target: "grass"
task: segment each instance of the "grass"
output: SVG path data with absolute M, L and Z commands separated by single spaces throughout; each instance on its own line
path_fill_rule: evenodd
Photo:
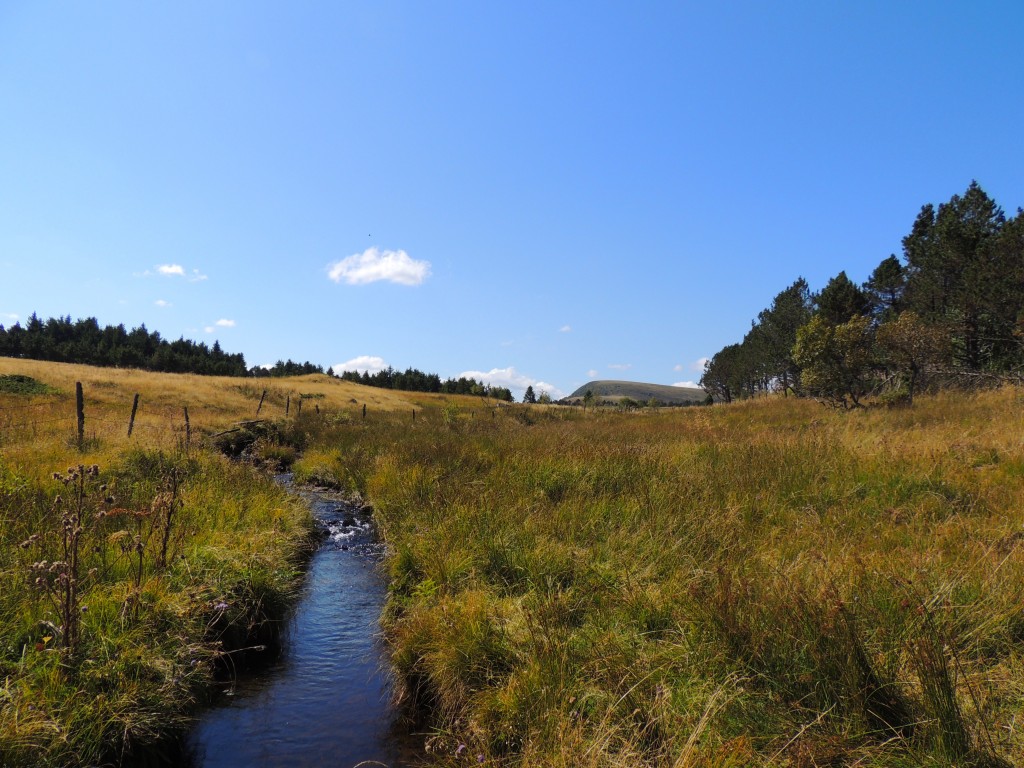
M 534 409 L 482 419 L 430 411 L 413 425 L 398 419 L 344 427 L 297 461 L 296 469 L 359 491 L 371 500 L 390 549 L 391 596 L 384 624 L 409 705 L 425 716 L 435 763 L 465 765 L 467 756 L 501 766 L 1015 765 L 1024 749 L 1018 721 L 1024 691 L 1022 590 L 1024 582 L 1021 395 L 1011 390 L 924 399 L 911 410 L 872 409 L 840 414 L 794 398 L 671 412 L 631 414 Z
M 383 628 L 409 711 L 419 717 L 434 765 L 551 766 L 1020 766 L 1024 743 L 1018 718 L 1024 704 L 1024 414 L 1018 389 L 919 398 L 912 409 L 864 409 L 842 414 L 793 397 L 702 408 L 627 413 L 523 406 L 494 409 L 477 399 L 391 393 L 318 377 L 266 382 L 172 377 L 0 359 L 0 372 L 32 376 L 60 395 L 0 395 L 0 699 L 0 764 L 23 765 L 40 753 L 53 765 L 98 762 L 82 745 L 106 744 L 106 756 L 160 741 L 161 723 L 180 721 L 205 689 L 219 642 L 238 648 L 266 636 L 265 618 L 283 609 L 296 574 L 305 514 L 246 466 L 229 463 L 199 446 L 221 441 L 268 463 L 292 463 L 297 477 L 358 492 L 371 502 L 388 547 L 389 598 Z M 53 647 L 58 614 L 25 576 L 39 556 L 17 546 L 40 531 L 52 549 L 60 543 L 49 473 L 95 462 L 123 508 L 147 514 L 92 516 L 80 571 L 86 584 L 80 646 L 74 653 Z M 87 451 L 74 450 L 73 385 L 86 384 Z M 167 509 L 175 509 L 168 565 L 157 567 Z M 142 392 L 138 423 L 151 426 L 125 437 L 132 393 Z M 195 442 L 186 453 L 178 411 L 188 404 Z M 246 426 L 265 387 L 264 424 Z M 38 418 L 34 431 L 14 423 L 27 410 Z M 303 415 L 282 415 L 304 393 Z M 145 539 L 140 573 L 134 536 Z M 170 482 L 180 472 L 177 508 Z
M 4 768 L 155 763 L 172 758 L 174 741 L 209 694 L 215 673 L 229 661 L 236 665 L 245 648 L 273 643 L 300 579 L 303 560 L 315 544 L 309 512 L 250 466 L 230 462 L 213 450 L 217 433 L 235 429 L 236 421 L 252 419 L 264 388 L 268 391 L 260 416 L 277 421 L 291 398 L 293 433 L 317 415 L 310 402 L 319 403 L 324 420 L 339 418 L 344 408 L 355 413 L 350 386 L 321 377 L 265 382 L 153 374 L 0 358 L 0 381 L 19 384 L 0 388 L 0 763 Z M 74 382 L 84 383 L 86 420 L 85 451 L 77 451 Z M 287 461 L 293 453 L 278 441 L 266 438 L 255 453 L 270 462 Z M 358 388 L 359 398 L 371 412 L 397 400 Z M 126 433 L 134 394 L 141 396 L 132 437 Z M 306 394 L 307 415 L 296 417 L 295 401 Z M 184 407 L 189 408 L 191 433 L 186 443 Z

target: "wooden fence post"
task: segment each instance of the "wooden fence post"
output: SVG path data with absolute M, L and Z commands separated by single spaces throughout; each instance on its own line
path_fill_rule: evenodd
M 302 403 L 303 401 L 301 397 L 301 395 L 297 402 L 297 416 L 298 418 L 301 414 Z
M 133 430 L 134 423 L 136 416 L 140 396 L 137 392 L 134 396 L 133 404 L 130 417 L 127 436 L 130 438 L 132 434 Z
M 414 408 L 412 411 L 412 421 L 415 422 L 416 418 L 416 412 Z
M 185 441 L 185 449 L 188 453 L 190 446 L 191 431 L 190 424 L 189 415 L 187 406 L 184 406 L 184 415 L 186 436 Z
M 256 415 L 259 415 L 267 392 L 266 388 L 263 391 L 257 408 Z
M 315 404 L 315 411 L 318 416 L 320 413 L 320 411 L 319 404 Z
M 82 451 L 84 447 L 84 426 L 85 422 L 84 407 L 84 396 L 82 382 L 76 382 L 76 403 L 77 425 L 77 442 L 78 450 Z
M 365 421 L 366 415 L 367 407 L 365 403 L 364 403 L 362 407 L 362 419 L 364 419 Z
M 286 399 L 286 418 L 289 414 L 290 410 L 290 395 L 288 395 Z

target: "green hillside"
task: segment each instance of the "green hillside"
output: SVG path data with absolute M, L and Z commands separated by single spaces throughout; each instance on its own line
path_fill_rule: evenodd
M 680 387 L 648 383 L 612 380 L 596 380 L 581 386 L 564 400 L 570 402 L 580 402 L 589 389 L 597 400 L 617 400 L 628 397 L 639 402 L 645 403 L 653 399 L 665 404 L 678 405 L 705 401 L 706 395 L 703 389 Z

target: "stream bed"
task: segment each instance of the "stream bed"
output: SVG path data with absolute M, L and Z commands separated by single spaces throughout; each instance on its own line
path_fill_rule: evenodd
M 315 491 L 301 491 L 328 534 L 308 565 L 304 589 L 285 632 L 282 653 L 277 659 L 257 670 L 239 674 L 217 706 L 203 715 L 187 741 L 192 768 L 223 768 L 239 766 L 335 766 L 346 768 L 362 763 L 393 768 L 413 764 L 418 751 L 412 737 L 398 728 L 392 702 L 392 687 L 377 623 L 386 597 L 386 585 L 378 568 L 383 552 L 375 534 L 369 511 L 357 509 L 328 494 Z

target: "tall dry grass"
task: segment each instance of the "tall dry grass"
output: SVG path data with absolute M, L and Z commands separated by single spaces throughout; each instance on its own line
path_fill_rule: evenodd
M 328 479 L 362 492 L 372 501 L 390 548 L 391 597 L 384 626 L 409 702 L 429 719 L 431 755 L 438 764 L 592 766 L 861 765 L 949 766 L 1021 764 L 1024 618 L 1024 505 L 1021 393 L 1008 390 L 923 398 L 912 410 L 865 409 L 842 414 L 793 398 L 670 412 L 623 414 L 516 408 L 486 418 L 445 409 L 429 412 L 414 424 L 398 418 L 340 426 L 297 462 L 297 473 Z

